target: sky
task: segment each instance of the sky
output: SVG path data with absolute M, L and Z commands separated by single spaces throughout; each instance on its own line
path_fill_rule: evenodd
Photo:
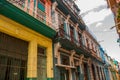
M 115 25 L 114 21 L 114 17 L 113 14 L 109 8 L 108 8 L 106 0 L 76 0 L 76 3 L 80 9 L 81 10 L 80 15 L 81 15 L 83 20 L 85 23 L 93 33 L 96 36 L 97 40 L 101 45 L 109 56 L 111 56 L 111 58 L 113 58 L 120 62 L 120 47 L 118 43 L 117 44 L 118 35 L 115 28 L 114 27 L 111 31 L 110 28 Z

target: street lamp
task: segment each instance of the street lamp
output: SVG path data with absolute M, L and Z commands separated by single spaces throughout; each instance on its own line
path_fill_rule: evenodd
M 100 40 L 102 41 L 98 41 L 98 43 L 104 42 L 104 40 Z
M 120 22 L 116 24 L 114 25 L 116 26 L 113 26 L 109 29 L 112 29 L 119 25 L 120 23 Z
M 109 29 L 111 30 L 120 24 L 120 23 L 119 21 L 116 25 L 115 23 L 115 26 L 113 26 Z M 120 47 L 120 35 L 119 33 L 119 38 L 117 40 L 117 44 L 118 42 Z

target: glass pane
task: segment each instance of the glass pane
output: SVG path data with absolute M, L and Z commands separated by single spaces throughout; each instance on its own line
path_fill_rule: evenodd
M 61 64 L 66 65 L 70 65 L 70 63 L 69 56 L 67 56 L 62 54 L 60 55 L 61 59 Z
M 37 50 L 38 48 L 37 52 L 38 50 L 37 63 L 37 80 L 47 80 L 46 66 L 46 60 L 45 49 L 41 47 L 38 46 Z

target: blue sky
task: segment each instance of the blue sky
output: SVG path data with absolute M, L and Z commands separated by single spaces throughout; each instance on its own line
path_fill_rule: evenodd
M 76 4 L 77 4 L 81 11 L 80 14 L 82 17 L 84 21 L 89 28 L 95 35 L 96 36 L 98 41 L 102 41 L 100 43 L 107 53 L 107 54 L 113 58 L 114 58 L 119 61 L 120 61 L 120 48 L 118 43 L 117 42 L 118 36 L 116 32 L 116 29 L 115 28 L 111 30 L 109 29 L 116 24 L 114 22 L 114 17 L 110 9 L 108 7 L 107 9 L 107 4 L 106 0 L 76 0 Z

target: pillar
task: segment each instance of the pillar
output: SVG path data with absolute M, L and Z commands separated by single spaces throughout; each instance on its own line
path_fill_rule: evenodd
M 82 61 L 84 60 L 82 60 L 84 57 L 84 55 L 80 55 L 79 66 L 80 71 L 80 75 L 79 80 L 84 80 L 83 70 L 82 65 Z
M 100 67 L 98 67 L 100 78 L 100 80 L 102 80 L 102 76 L 101 72 Z
M 52 42 L 51 45 L 48 46 L 46 50 L 47 56 L 47 80 L 53 80 L 53 55 L 52 46 Z
M 93 77 L 91 64 L 91 59 L 89 57 L 88 61 L 88 65 L 89 73 L 89 79 L 92 80 L 93 80 Z
M 91 59 L 89 57 L 87 64 L 88 62 L 88 71 L 89 77 L 88 75 L 89 79 L 90 80 L 92 80 L 92 76 L 91 72 L 92 74 L 91 69 Z
M 27 70 L 27 80 L 37 80 L 37 45 L 36 41 L 32 41 L 29 43 L 28 52 L 28 57 Z
M 101 70 L 102 68 L 103 79 L 106 80 L 105 77 L 104 68 L 102 66 Z
M 96 79 L 99 80 L 98 73 L 96 67 L 96 63 L 93 64 L 94 66 L 96 77 Z

